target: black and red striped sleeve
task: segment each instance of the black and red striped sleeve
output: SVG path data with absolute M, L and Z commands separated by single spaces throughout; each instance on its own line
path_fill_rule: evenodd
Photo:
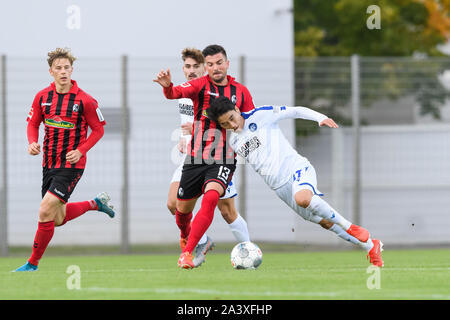
M 38 142 L 39 133 L 39 129 L 40 123 L 41 123 L 43 118 L 42 115 L 41 105 L 42 99 L 42 95 L 38 93 L 35 97 L 29 113 L 27 117 L 27 123 L 28 121 L 27 130 L 27 137 L 29 144 L 33 143 L 34 142 Z
M 90 127 L 92 131 L 84 143 L 81 144 L 77 149 L 84 155 L 103 137 L 104 133 L 104 129 L 103 127 L 106 123 L 105 119 L 104 119 L 100 109 L 96 100 L 90 97 L 84 101 L 84 105 L 83 114 L 89 127 Z

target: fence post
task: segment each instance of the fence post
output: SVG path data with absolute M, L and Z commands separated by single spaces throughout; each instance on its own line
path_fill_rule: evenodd
M 128 204 L 129 190 L 129 179 L 128 166 L 129 168 L 128 157 L 129 123 L 128 92 L 128 56 L 123 55 L 121 59 L 121 69 L 122 81 L 121 85 L 122 89 L 122 100 L 121 104 L 122 122 L 121 128 L 122 138 L 122 178 L 121 201 L 121 253 L 125 254 L 130 252 L 129 235 L 129 208 Z
M 353 218 L 355 224 L 360 225 L 361 223 L 361 188 L 360 165 L 360 152 L 361 148 L 360 126 L 360 59 L 358 55 L 352 55 L 351 60 L 351 83 L 352 87 L 351 91 L 352 103 L 352 113 L 353 135 L 353 149 L 354 169 L 353 192 Z
M 344 178 L 344 132 L 341 128 L 337 130 L 331 130 L 331 163 L 332 167 L 331 176 L 331 191 L 333 207 L 340 212 L 344 212 L 345 185 Z
M 246 169 L 246 165 L 245 160 L 243 157 L 244 163 L 239 166 L 239 181 L 240 181 L 238 193 L 239 193 L 238 200 L 239 198 L 239 213 L 243 219 L 247 220 L 247 216 L 246 193 L 247 186 Z M 245 65 L 246 60 L 245 56 L 241 55 L 239 59 L 239 80 L 241 84 L 245 85 L 245 70 L 246 66 Z
M 0 191 L 0 252 L 1 256 L 8 256 L 8 218 L 7 220 L 8 212 L 7 198 L 8 194 L 7 191 L 8 185 L 7 145 L 7 95 L 6 88 L 7 90 L 6 77 L 6 55 L 2 55 L 1 58 L 1 119 L 1 171 L 2 173 Z

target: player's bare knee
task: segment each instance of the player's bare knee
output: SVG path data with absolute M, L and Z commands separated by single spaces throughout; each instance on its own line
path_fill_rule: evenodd
M 42 201 L 42 202 L 39 209 L 39 221 L 41 222 L 45 222 L 54 220 L 55 214 L 55 209 L 52 203 L 47 201 Z
M 301 190 L 295 194 L 295 200 L 297 204 L 298 205 L 304 208 L 307 208 L 309 205 L 311 201 L 312 197 L 312 192 L 308 190 Z
M 310 202 L 311 202 L 311 199 L 309 199 L 306 197 L 297 197 L 296 196 L 295 201 L 299 206 L 303 208 L 307 208 L 308 207 Z
M 176 201 L 173 201 L 169 199 L 167 202 L 167 207 L 169 211 L 170 211 L 172 215 L 175 215 L 176 209 Z
M 224 220 L 229 224 L 233 222 L 237 217 L 237 213 L 232 210 L 228 210 L 228 207 L 227 209 L 221 210 L 220 211 Z

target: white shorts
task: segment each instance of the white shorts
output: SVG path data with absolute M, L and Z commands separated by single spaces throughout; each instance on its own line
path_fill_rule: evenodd
M 228 199 L 237 196 L 237 191 L 233 180 L 234 178 L 234 176 L 228 185 L 224 195 L 219 199 Z M 175 182 L 180 182 L 181 178 L 184 161 L 181 162 L 181 163 L 176 169 L 173 174 L 170 184 L 174 183 Z
M 320 222 L 322 218 L 311 213 L 311 212 L 300 206 L 296 202 L 294 196 L 298 191 L 306 189 L 312 191 L 316 195 L 322 196 L 323 194 L 318 190 L 316 173 L 314 167 L 308 162 L 303 161 L 296 164 L 291 171 L 291 179 L 281 187 L 275 190 L 278 197 L 282 200 L 299 215 L 306 220 L 316 223 Z

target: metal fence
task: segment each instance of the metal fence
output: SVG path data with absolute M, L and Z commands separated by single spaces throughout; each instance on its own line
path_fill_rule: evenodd
M 177 57 L 156 58 L 134 57 L 114 57 L 110 58 L 81 58 L 75 62 L 73 77 L 78 82 L 79 86 L 97 99 L 107 122 L 104 138 L 87 154 L 87 166 L 84 174 L 70 200 L 79 201 L 90 199 L 101 191 L 108 191 L 118 211 L 117 218 L 110 220 L 103 215 L 89 212 L 72 223 L 65 224 L 63 233 L 57 227 L 51 245 L 119 244 L 124 252 L 128 252 L 132 243 L 176 243 L 179 232 L 173 219 L 166 207 L 167 194 L 170 180 L 177 165 L 172 161 L 179 134 L 179 119 L 176 102 L 165 99 L 161 87 L 151 81 L 162 68 L 170 67 L 175 83 L 185 82 L 181 69 L 181 60 Z M 41 156 L 31 157 L 26 152 L 26 118 L 35 94 L 51 82 L 45 60 L 38 58 L 5 57 L 1 70 L 5 77 L 1 84 L 5 89 L 6 98 L 2 100 L 2 137 L 5 141 L 0 150 L 2 158 L 1 173 L 3 187 L 0 192 L 6 201 L 2 201 L 0 231 L 2 239 L 3 254 L 7 253 L 8 246 L 28 245 L 32 243 L 37 224 L 37 216 L 40 199 L 41 169 Z M 286 74 L 293 74 L 292 60 L 280 59 L 269 64 L 266 59 L 231 58 L 230 73 L 240 81 L 244 80 L 253 94 L 255 103 L 293 104 L 293 78 L 271 83 L 282 78 L 281 74 L 262 81 L 264 74 L 275 74 L 276 70 Z M 233 237 L 226 224 L 220 217 L 210 231 L 218 241 L 232 241 Z M 238 186 L 243 194 L 244 169 L 239 168 L 236 177 Z M 294 139 L 293 121 L 284 128 L 290 140 Z M 279 203 L 269 202 L 266 208 L 273 211 Z M 253 214 L 240 207 L 241 214 Z M 43 130 L 41 125 L 40 138 L 42 142 Z M 244 203 L 241 196 L 236 204 Z
M 298 105 L 315 106 L 317 110 L 336 118 L 339 124 L 346 124 L 343 130 L 331 130 L 311 128 L 309 123 L 302 120 L 297 121 L 298 150 L 309 157 L 318 172 L 319 185 L 335 208 L 354 221 L 365 226 L 376 236 L 391 244 L 411 245 L 450 244 L 450 125 L 449 80 L 450 58 L 354 57 L 301 58 L 296 61 L 296 101 Z M 318 238 L 320 231 L 307 229 L 300 233 L 298 241 L 307 241 L 312 238 L 323 243 L 337 241 L 333 239 Z
M 446 70 L 450 69 L 450 59 L 378 58 L 354 57 L 284 59 L 254 58 L 232 58 L 230 73 L 245 83 L 252 93 L 255 104 L 295 104 L 311 107 L 334 118 L 343 126 L 342 130 L 318 129 L 305 121 L 298 120 L 296 125 L 298 150 L 316 166 L 320 190 L 326 193 L 326 199 L 344 215 L 360 223 L 391 244 L 450 244 L 450 161 L 450 118 L 447 105 Z M 56 231 L 51 244 L 120 244 L 123 252 L 129 252 L 131 244 L 177 242 L 178 230 L 166 207 L 168 186 L 175 166 L 170 155 L 176 150 L 178 119 L 175 103 L 164 98 L 160 87 L 151 81 L 162 67 L 171 67 L 175 83 L 183 82 L 179 58 L 114 57 L 110 58 L 82 58 L 76 62 L 73 77 L 79 85 L 98 100 L 108 124 L 104 138 L 89 152 L 87 168 L 70 201 L 90 200 L 98 191 L 108 190 L 119 211 L 117 219 L 110 220 L 103 215 L 90 212 L 63 227 L 65 232 Z M 26 152 L 26 117 L 36 92 L 50 83 L 48 69 L 40 58 L 8 57 L 2 57 L 0 69 L 1 142 L 0 227 L 1 253 L 6 256 L 9 246 L 31 245 L 36 230 L 38 205 L 40 201 L 41 158 L 28 156 Z M 252 170 L 238 165 L 236 180 L 239 189 L 238 204 L 248 223 L 251 236 L 255 241 L 269 241 L 348 246 L 330 233 L 303 221 L 286 207 Z M 218 241 L 235 241 L 224 222 L 217 213 L 213 224 L 208 231 Z M 281 127 L 290 140 L 294 142 L 294 122 L 284 120 Z

